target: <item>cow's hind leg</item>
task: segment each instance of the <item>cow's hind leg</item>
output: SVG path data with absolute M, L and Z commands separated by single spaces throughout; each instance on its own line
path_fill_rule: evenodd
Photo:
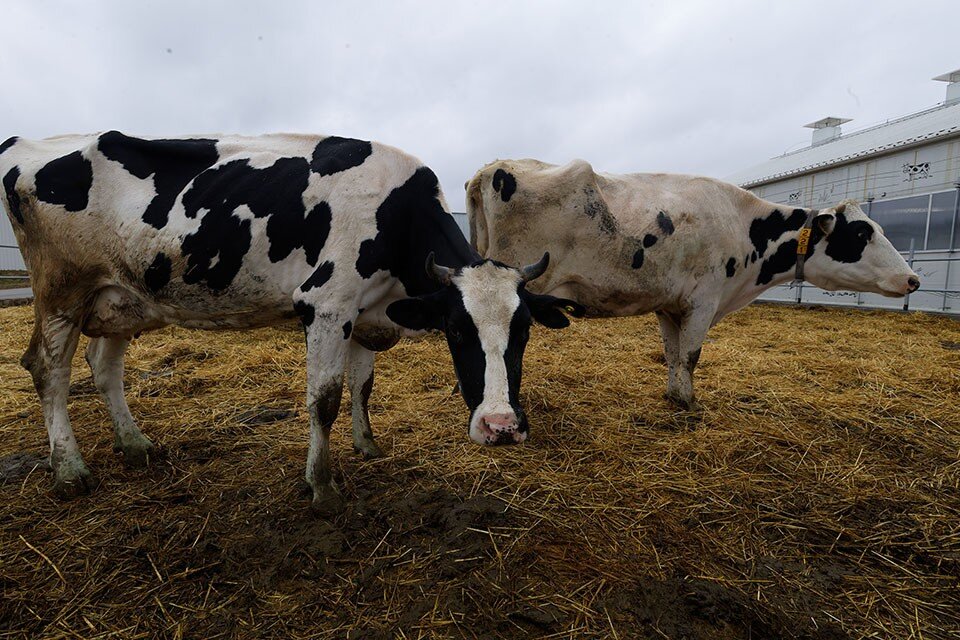
M 143 468 L 155 459 L 156 453 L 153 443 L 143 435 L 137 426 L 125 399 L 123 382 L 124 354 L 130 340 L 122 337 L 100 337 L 91 340 L 85 354 L 86 360 L 90 366 L 95 384 L 106 404 L 110 412 L 114 428 L 114 451 L 122 453 L 124 462 L 128 466 L 134 468 Z
M 50 463 L 54 476 L 54 492 L 61 497 L 70 498 L 90 491 L 96 487 L 96 480 L 83 461 L 67 412 L 67 405 L 70 381 L 71 361 L 77 347 L 80 331 L 79 326 L 70 319 L 57 315 L 42 315 L 38 301 L 36 322 L 28 350 L 21 359 L 21 363 L 30 373 L 40 399 L 50 444 Z
M 361 452 L 365 458 L 378 458 L 384 455 L 374 440 L 369 420 L 368 403 L 373 385 L 375 352 L 365 348 L 352 340 L 349 347 L 348 370 L 347 376 L 351 395 L 353 444 L 355 451 Z

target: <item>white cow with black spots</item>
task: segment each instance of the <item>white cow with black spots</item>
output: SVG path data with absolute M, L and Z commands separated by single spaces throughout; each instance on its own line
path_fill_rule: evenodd
M 498 161 L 484 166 L 466 185 L 471 241 L 481 255 L 514 263 L 549 250 L 552 259 L 549 270 L 532 286 L 538 292 L 577 300 L 593 317 L 624 316 L 655 312 L 659 320 L 668 370 L 667 397 L 687 408 L 696 408 L 692 378 L 708 328 L 747 304 L 770 287 L 801 277 L 826 290 L 847 289 L 901 297 L 919 288 L 919 280 L 877 225 L 851 200 L 820 211 L 773 204 L 731 184 L 704 177 L 664 174 L 598 174 L 582 159 L 560 167 L 530 159 Z
M 555 328 L 569 324 L 560 309 L 579 310 L 574 303 L 527 292 L 524 285 L 545 270 L 548 256 L 521 270 L 480 258 L 461 235 L 448 210 L 434 173 L 413 157 L 386 145 L 345 138 L 303 135 L 219 136 L 146 140 L 113 131 L 96 135 L 66 136 L 39 141 L 12 138 L 0 145 L 2 197 L 30 271 L 35 297 L 35 329 L 22 363 L 31 373 L 44 410 L 57 493 L 68 496 L 90 490 L 96 484 L 80 454 L 67 414 L 70 365 L 81 332 L 92 338 L 86 353 L 95 383 L 109 406 L 115 429 L 115 446 L 128 465 L 143 466 L 155 455 L 154 445 L 139 430 L 123 397 L 123 352 L 135 334 L 171 324 L 207 329 L 260 327 L 300 318 L 305 328 L 310 436 L 306 475 L 318 511 L 338 510 L 343 500 L 331 476 L 328 437 L 339 407 L 345 369 L 353 400 L 353 445 L 367 456 L 381 456 L 370 429 L 366 405 L 372 386 L 374 352 L 391 347 L 403 334 L 418 335 L 429 329 L 444 330 L 470 414 L 469 437 L 483 444 L 521 443 L 528 434 L 527 420 L 517 400 L 522 356 L 532 318 Z

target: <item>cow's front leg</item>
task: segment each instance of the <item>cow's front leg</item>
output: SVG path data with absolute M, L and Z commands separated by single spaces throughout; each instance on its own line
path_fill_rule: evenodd
M 89 492 L 97 485 L 94 477 L 83 461 L 67 412 L 72 357 L 76 350 L 80 331 L 78 325 L 66 318 L 59 316 L 44 316 L 38 309 L 34 330 L 28 350 L 21 359 L 21 364 L 30 372 L 40 399 L 50 444 L 50 463 L 54 476 L 54 493 L 61 497 L 68 498 Z
M 297 307 L 304 325 L 307 351 L 307 405 L 309 418 L 310 438 L 305 477 L 306 481 L 313 491 L 313 509 L 321 515 L 332 515 L 344 510 L 344 500 L 332 477 L 329 448 L 329 435 L 338 413 L 341 399 L 345 361 L 349 339 L 344 337 L 343 324 L 354 319 L 344 316 L 341 311 L 314 307 L 308 302 L 299 300 Z
M 353 444 L 355 451 L 361 452 L 365 458 L 378 458 L 384 455 L 374 440 L 369 420 L 368 403 L 373 385 L 375 352 L 365 348 L 352 340 L 349 347 L 348 368 L 348 382 L 351 395 Z
M 106 403 L 111 416 L 114 428 L 114 452 L 122 452 L 124 464 L 132 468 L 144 468 L 156 457 L 156 451 L 152 442 L 144 436 L 137 426 L 125 399 L 123 382 L 124 354 L 130 340 L 122 337 L 102 337 L 90 340 L 85 354 L 86 360 L 90 366 L 95 385 Z
M 703 304 L 693 308 L 684 318 L 679 329 L 678 350 L 680 365 L 677 371 L 679 381 L 677 403 L 690 411 L 700 411 L 701 407 L 695 398 L 693 383 L 693 374 L 700 358 L 703 342 L 712 323 L 716 309 L 716 304 Z

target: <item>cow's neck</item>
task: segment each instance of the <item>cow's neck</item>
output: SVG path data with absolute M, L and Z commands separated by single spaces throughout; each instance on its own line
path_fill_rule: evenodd
M 724 315 L 748 304 L 772 287 L 789 283 L 795 279 L 797 258 L 796 252 L 800 228 L 784 230 L 778 237 L 769 240 L 763 255 L 738 272 L 736 278 L 740 285 L 730 289 L 730 294 L 721 306 L 724 310 Z M 754 211 L 746 218 L 747 240 L 744 246 L 744 255 L 757 249 L 749 238 L 749 227 L 753 220 L 768 215 L 775 209 L 779 209 L 787 215 L 798 208 L 788 208 L 764 202 L 764 206 L 760 211 L 765 213 L 758 216 Z M 803 209 L 805 221 L 811 210 Z
M 428 255 L 432 252 L 438 265 L 454 268 L 464 267 L 481 259 L 464 237 L 451 214 L 439 208 L 425 212 L 417 212 L 410 216 L 408 228 L 404 230 L 408 240 L 406 244 L 407 251 L 400 252 L 396 259 L 399 264 L 396 271 L 404 285 L 408 295 L 421 295 L 434 292 L 441 286 L 427 275 L 425 266 Z

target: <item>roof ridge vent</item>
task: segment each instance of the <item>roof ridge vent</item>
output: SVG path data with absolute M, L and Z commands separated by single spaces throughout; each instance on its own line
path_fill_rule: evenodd
M 945 103 L 943 103 L 948 105 L 960 102 L 960 69 L 959 69 L 931 78 L 935 81 L 940 81 L 948 83 L 946 92 Z
M 823 118 L 805 125 L 803 127 L 813 129 L 811 146 L 818 146 L 833 141 L 841 136 L 841 132 L 840 125 L 850 122 L 853 119 L 836 117 L 831 116 Z

